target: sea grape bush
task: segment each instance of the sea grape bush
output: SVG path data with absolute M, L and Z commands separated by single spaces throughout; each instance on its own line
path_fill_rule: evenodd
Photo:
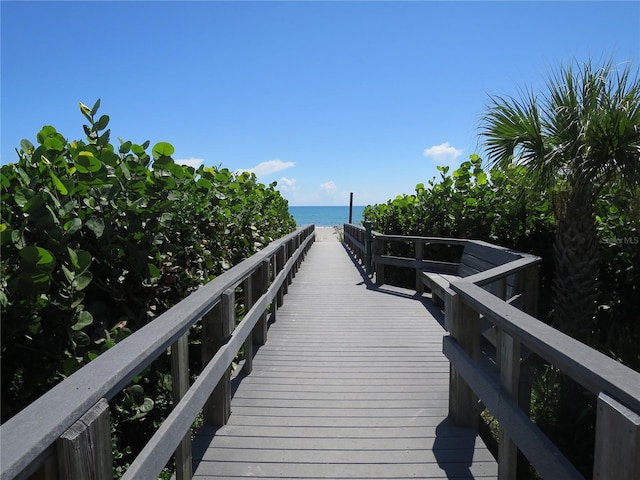
M 525 172 L 520 168 L 514 167 L 503 171 L 495 169 L 488 172 L 483 169 L 481 157 L 472 155 L 451 173 L 449 166 L 437 166 L 441 178 L 416 185 L 416 193 L 400 195 L 384 204 L 366 207 L 363 214 L 364 218 L 371 221 L 374 230 L 389 234 L 470 238 L 480 239 L 538 255 L 545 259 L 551 259 L 554 217 L 548 202 L 543 199 L 540 192 L 523 192 L 517 186 L 517 181 Z M 454 260 L 456 253 L 435 245 L 430 247 L 435 257 L 444 260 Z M 553 268 L 553 262 L 545 262 L 541 274 L 544 285 Z M 400 242 L 392 242 L 390 247 L 398 249 L 388 253 L 395 255 L 406 255 Z M 412 273 L 408 278 L 410 283 L 415 281 Z
M 4 421 L 55 384 L 135 330 L 149 322 L 197 288 L 295 227 L 295 222 L 289 214 L 287 202 L 275 188 L 275 182 L 265 187 L 250 173 L 235 173 L 223 168 L 181 166 L 173 161 L 174 146 L 163 141 L 150 148 L 149 141 L 140 144 L 119 140 L 118 147 L 110 143 L 109 116 L 98 115 L 99 101 L 91 108 L 80 103 L 80 110 L 88 123 L 84 126 L 85 140 L 68 141 L 52 126 L 44 126 L 33 142 L 22 140 L 16 163 L 1 166 L 1 209 L 0 240 L 2 249 L 0 295 L 2 314 L 2 416 Z M 164 401 L 162 395 L 171 387 L 163 371 L 148 373 L 153 380 L 141 378 L 122 394 L 115 409 L 125 421 L 138 421 Z

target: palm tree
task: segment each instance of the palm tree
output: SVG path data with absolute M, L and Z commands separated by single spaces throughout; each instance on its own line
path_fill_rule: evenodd
M 545 91 L 538 95 L 526 90 L 521 98 L 493 96 L 482 122 L 481 130 L 490 163 L 502 167 L 515 163 L 527 166 L 526 187 L 545 192 L 551 197 L 556 217 L 556 238 L 554 248 L 556 273 L 552 285 L 554 300 L 553 320 L 556 327 L 584 342 L 589 342 L 598 295 L 599 250 L 594 209 L 596 199 L 603 190 L 617 183 L 633 188 L 640 184 L 640 79 L 628 64 L 620 70 L 609 60 L 598 68 L 591 63 L 564 66 L 548 78 Z

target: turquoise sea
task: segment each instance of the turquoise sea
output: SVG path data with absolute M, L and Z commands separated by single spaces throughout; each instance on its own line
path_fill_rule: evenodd
M 289 206 L 289 212 L 295 219 L 298 226 L 302 226 L 314 224 L 318 227 L 325 227 L 340 226 L 349 221 L 349 206 Z M 360 224 L 363 220 L 362 214 L 365 206 L 353 206 L 352 215 L 352 223 L 356 224 Z

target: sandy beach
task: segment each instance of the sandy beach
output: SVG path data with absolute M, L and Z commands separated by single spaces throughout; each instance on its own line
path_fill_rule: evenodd
M 341 241 L 342 237 L 342 227 L 336 227 L 315 227 L 315 233 L 316 237 L 315 240 L 319 242 L 337 242 Z

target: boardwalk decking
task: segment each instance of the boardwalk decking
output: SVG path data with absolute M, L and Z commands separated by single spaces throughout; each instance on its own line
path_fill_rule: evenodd
M 277 311 L 277 322 L 270 326 L 268 342 L 256 354 L 251 375 L 241 378 L 232 402 L 232 414 L 228 424 L 215 432 L 204 428 L 194 441 L 195 479 L 250 477 L 266 479 L 307 479 L 496 478 L 498 465 L 473 430 L 454 427 L 447 418 L 449 364 L 441 352 L 443 330 L 414 292 L 389 287 L 373 288 L 339 242 L 321 242 L 314 244 L 291 285 L 283 307 Z

